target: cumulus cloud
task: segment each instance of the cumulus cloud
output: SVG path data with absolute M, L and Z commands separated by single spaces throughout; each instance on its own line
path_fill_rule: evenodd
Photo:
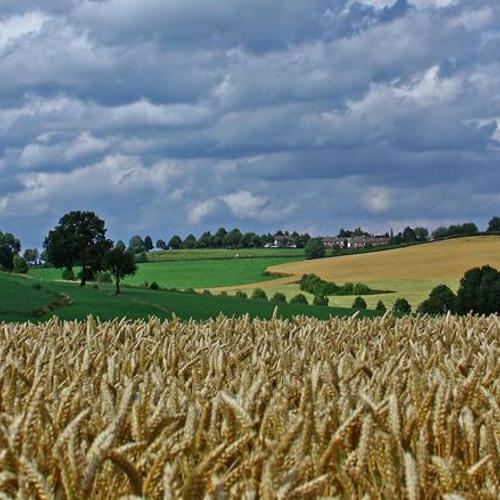
M 34 142 L 28 145 L 20 152 L 18 160 L 19 166 L 26 168 L 35 168 L 46 165 L 50 165 L 55 166 L 100 153 L 107 149 L 107 144 L 105 141 L 98 139 L 89 131 L 84 131 L 75 136 L 65 138 L 56 133 L 45 133 L 38 136 Z
M 370 189 L 369 189 L 364 198 L 363 202 L 368 211 L 375 213 L 381 213 L 386 211 L 390 208 L 391 204 L 390 191 L 382 187 L 375 187 Z
M 216 2 L 156 0 L 3 0 L 0 21 L 0 212 L 3 224 L 32 245 L 39 244 L 47 228 L 67 209 L 91 208 L 99 211 L 115 229 L 117 237 L 127 238 L 129 232 L 182 233 L 238 224 L 249 230 L 298 229 L 325 234 L 335 232 L 340 226 L 359 225 L 376 228 L 423 220 L 428 225 L 473 218 L 483 222 L 500 209 L 498 197 L 500 148 L 500 59 L 500 4 L 493 0 L 221 0 Z

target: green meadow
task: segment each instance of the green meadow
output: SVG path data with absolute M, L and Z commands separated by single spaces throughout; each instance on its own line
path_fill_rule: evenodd
M 135 275 L 126 279 L 125 284 L 139 286 L 145 283 L 155 282 L 166 288 L 178 288 L 182 289 L 191 288 L 201 289 L 228 286 L 234 286 L 276 279 L 276 276 L 265 274 L 267 267 L 278 264 L 297 261 L 301 258 L 289 258 L 268 257 L 264 258 L 221 259 L 153 262 L 138 264 L 138 270 Z M 62 272 L 60 269 L 48 268 L 35 268 L 30 271 L 31 276 L 45 280 L 60 280 Z
M 92 285 L 81 287 L 75 283 L 44 281 L 0 272 L 0 322 L 25 321 L 42 321 L 54 316 L 67 320 L 84 320 L 89 314 L 106 321 L 118 317 L 125 317 L 133 319 L 154 316 L 169 318 L 174 314 L 181 319 L 210 319 L 222 313 L 231 316 L 241 316 L 247 314 L 251 317 L 270 318 L 277 307 L 276 314 L 286 318 L 301 315 L 325 319 L 331 316 L 348 316 L 354 314 L 354 310 L 347 308 L 335 308 L 285 304 L 276 304 L 272 302 L 247 300 L 235 298 L 176 292 L 158 291 L 133 287 L 124 287 L 122 295 L 118 296 L 114 295 L 112 285 L 99 285 L 97 289 Z M 35 309 L 46 307 L 59 298 L 61 293 L 70 296 L 73 303 L 67 306 L 55 307 L 39 317 L 35 317 L 33 313 Z M 362 315 L 373 316 L 376 312 L 366 311 Z

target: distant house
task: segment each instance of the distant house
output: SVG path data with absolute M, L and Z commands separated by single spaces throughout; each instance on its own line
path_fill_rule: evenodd
M 372 235 L 368 236 L 356 236 L 349 238 L 343 238 L 327 236 L 322 238 L 326 249 L 363 248 L 370 246 L 384 246 L 390 244 L 390 237 L 383 235 Z
M 277 235 L 274 236 L 274 241 L 270 243 L 265 244 L 265 248 L 297 248 L 297 245 L 292 243 L 287 236 Z
M 348 246 L 348 240 L 347 238 L 343 238 L 327 236 L 322 238 L 325 248 L 330 249 L 340 249 L 347 248 Z

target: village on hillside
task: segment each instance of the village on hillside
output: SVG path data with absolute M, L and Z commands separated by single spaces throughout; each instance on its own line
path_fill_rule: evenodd
M 361 248 L 381 246 L 389 245 L 391 241 L 391 236 L 387 234 L 381 235 L 366 235 L 362 235 L 345 237 L 323 236 L 321 238 L 326 249 L 338 249 Z M 266 248 L 297 248 L 297 245 L 285 235 L 274 235 L 274 242 L 270 242 L 265 245 Z

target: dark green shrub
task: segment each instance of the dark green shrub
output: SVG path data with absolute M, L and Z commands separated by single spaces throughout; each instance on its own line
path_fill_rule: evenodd
M 76 279 L 76 278 L 75 274 L 72 269 L 64 269 L 62 272 L 62 279 L 68 281 L 75 281 Z
M 36 290 L 41 290 L 42 286 L 40 285 L 42 284 L 36 283 L 32 285 L 32 288 Z
M 160 287 L 156 281 L 153 281 L 149 286 L 150 289 L 156 291 L 160 289 Z
M 329 305 L 329 301 L 328 297 L 319 295 L 317 296 L 315 296 L 313 300 L 313 305 L 320 306 L 327 306 Z
M 267 295 L 263 289 L 257 288 L 252 292 L 251 299 L 254 300 L 263 300 L 267 301 L 268 299 Z
M 450 311 L 454 311 L 455 310 L 457 298 L 454 292 L 446 285 L 439 285 L 433 289 L 427 299 L 419 305 L 417 311 L 423 314 L 444 314 Z
M 333 282 L 328 282 L 323 280 L 315 274 L 304 274 L 299 282 L 301 290 L 317 296 L 328 296 L 337 295 L 341 296 L 354 295 L 367 295 L 379 293 L 388 293 L 388 291 L 384 291 L 374 290 L 365 284 L 359 283 L 355 285 L 352 283 L 348 282 L 341 286 L 339 286 Z
M 204 295 L 211 296 L 212 294 L 210 290 L 205 289 L 202 294 Z
M 356 295 L 366 295 L 370 294 L 371 290 L 367 285 L 360 283 L 358 283 L 353 286 L 353 294 Z
M 235 295 L 236 298 L 241 299 L 248 299 L 248 294 L 240 290 L 238 290 Z
M 29 270 L 29 267 L 27 261 L 22 257 L 18 255 L 14 255 L 13 260 L 13 270 L 15 273 L 22 274 L 27 274 Z
M 308 241 L 305 247 L 305 253 L 307 259 L 313 259 L 320 258 L 325 256 L 325 250 L 324 243 L 322 238 L 313 238 Z
M 286 297 L 283 293 L 279 292 L 276 292 L 273 296 L 271 300 L 274 302 L 282 303 L 286 303 L 287 301 Z
M 387 311 L 387 307 L 385 305 L 382 300 L 379 300 L 376 305 L 375 310 L 381 312 L 385 312 Z
M 412 311 L 411 305 L 409 303 L 405 298 L 398 298 L 395 302 L 393 306 L 392 311 L 396 313 L 410 314 Z
M 100 283 L 112 283 L 113 281 L 112 276 L 110 272 L 102 272 L 97 275 L 97 282 Z
M 219 295 L 222 297 L 226 297 L 228 296 L 228 292 L 226 291 L 221 291 Z
M 300 293 L 291 298 L 289 304 L 308 304 L 308 301 L 305 295 Z
M 357 296 L 359 297 L 356 297 L 352 305 L 352 308 L 355 309 L 359 310 L 363 310 L 367 309 L 367 304 L 365 300 L 361 297 Z
M 192 294 L 196 294 L 196 291 L 192 288 L 188 288 L 184 290 L 184 293 Z

